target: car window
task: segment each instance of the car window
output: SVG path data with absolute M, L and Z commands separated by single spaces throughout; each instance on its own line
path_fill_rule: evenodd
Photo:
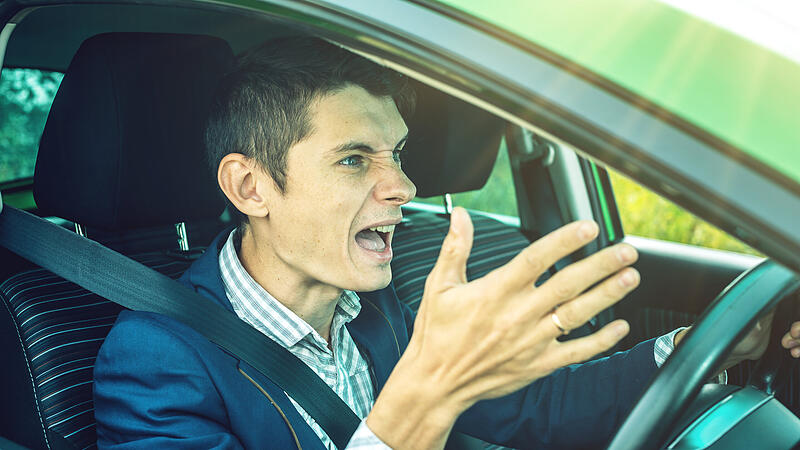
M 756 250 L 670 201 L 658 195 L 630 179 L 610 169 L 608 171 L 612 184 L 623 228 L 626 234 L 704 247 L 763 256 Z
M 453 206 L 459 206 L 469 209 L 516 218 L 518 217 L 518 210 L 511 168 L 505 139 L 503 139 L 492 171 L 484 187 L 478 190 L 468 192 L 453 194 L 452 199 Z M 441 196 L 424 198 L 416 197 L 414 201 L 442 206 L 444 201 Z
M 4 68 L 0 74 L 0 183 L 32 176 L 34 169 L 39 140 L 53 99 L 63 77 L 63 73 L 30 69 Z

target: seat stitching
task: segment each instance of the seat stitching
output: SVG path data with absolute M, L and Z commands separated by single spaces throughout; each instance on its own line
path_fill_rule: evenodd
M 77 383 L 49 394 L 41 399 L 44 401 L 53 397 L 68 390 L 81 386 L 82 386 L 93 383 L 93 381 L 86 381 L 78 383 Z
M 96 424 L 97 423 L 93 422 L 92 423 L 70 433 L 64 436 L 66 438 L 68 438 L 82 431 L 92 427 L 96 426 Z
M 34 393 L 34 402 L 43 432 L 45 442 L 48 449 L 51 449 L 47 433 L 47 429 L 41 413 L 38 400 L 36 397 L 37 386 L 36 386 L 28 359 L 28 355 L 18 326 L 13 314 L 12 314 L 6 301 L 3 301 L 4 306 L 9 313 L 14 323 L 16 332 L 23 352 L 26 365 L 31 383 Z
M 87 413 L 90 412 L 94 411 L 94 407 L 88 409 L 72 415 L 66 418 L 60 420 L 52 424 L 53 427 L 57 426 L 74 418 Z
M 67 361 L 56 366 L 46 370 L 36 375 L 37 379 L 41 378 L 45 376 L 50 372 L 54 370 L 58 369 L 66 365 L 77 363 L 77 362 L 87 360 L 93 360 L 96 358 L 93 356 L 86 357 Z
M 86 327 L 71 328 L 64 330 L 53 332 L 44 336 L 38 337 L 37 339 L 30 343 L 31 347 L 43 340 L 49 339 L 57 335 L 67 333 L 73 333 L 79 331 L 98 328 L 109 327 L 113 326 L 113 323 L 103 323 L 98 325 L 84 326 Z
M 90 369 L 94 367 L 93 363 L 92 365 L 84 366 L 68 370 L 57 374 L 51 377 L 45 379 L 40 382 L 42 386 L 62 376 L 82 370 Z
M 89 307 L 108 304 L 108 300 L 102 300 L 102 301 L 89 304 L 83 304 L 69 307 L 53 309 L 41 312 L 34 315 L 26 319 L 21 325 L 24 326 L 28 322 L 39 317 L 43 315 L 49 314 L 57 312 L 69 310 L 73 309 Z
M 92 403 L 92 400 L 89 400 L 82 402 L 68 407 L 68 408 L 61 410 L 57 411 L 53 414 L 48 416 L 47 415 L 45 420 L 50 421 L 54 420 L 57 416 L 61 415 L 75 408 L 76 408 Z M 44 410 L 47 411 L 47 409 Z
M 29 335 L 29 339 L 36 339 L 37 341 L 41 339 L 38 335 L 51 331 L 52 329 L 64 326 L 71 326 L 89 322 L 94 322 L 112 326 L 114 320 L 116 320 L 117 315 L 108 315 L 99 317 L 58 323 L 41 328 Z M 58 332 L 53 332 L 54 333 L 43 338 L 47 338 Z M 73 329 L 74 330 L 89 328 L 88 326 L 83 328 Z M 103 326 L 105 325 L 97 325 L 97 327 Z M 32 345 L 36 343 L 34 341 Z

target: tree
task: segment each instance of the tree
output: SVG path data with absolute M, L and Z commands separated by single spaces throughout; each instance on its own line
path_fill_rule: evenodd
M 0 182 L 32 176 L 39 142 L 52 101 L 63 77 L 62 73 L 27 69 L 13 69 L 5 68 L 0 75 Z

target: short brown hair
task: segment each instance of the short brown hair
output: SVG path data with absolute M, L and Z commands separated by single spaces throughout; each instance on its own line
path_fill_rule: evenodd
M 239 57 L 233 70 L 224 77 L 220 84 L 210 111 L 205 137 L 208 160 L 215 174 L 222 158 L 228 153 L 240 153 L 255 160 L 270 174 L 279 190 L 285 192 L 286 156 L 289 148 L 306 137 L 310 131 L 308 112 L 311 102 L 319 96 L 339 90 L 351 84 L 360 86 L 375 96 L 389 96 L 393 98 L 401 114 L 405 117 L 412 113 L 415 105 L 415 94 L 403 75 L 375 64 L 367 59 L 318 38 L 306 37 L 292 37 L 271 40 Z M 240 213 L 240 219 L 247 220 Z

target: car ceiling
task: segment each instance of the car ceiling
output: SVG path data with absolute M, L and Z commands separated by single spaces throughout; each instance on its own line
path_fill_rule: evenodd
M 7 67 L 21 67 L 65 71 L 72 57 L 85 39 L 94 35 L 107 32 L 161 32 L 212 35 L 226 40 L 237 54 L 269 39 L 294 33 L 285 27 L 265 20 L 264 16 L 256 17 L 239 12 L 233 13 L 229 10 L 207 9 L 154 5 L 76 4 L 36 8 L 21 20 L 10 37 L 3 65 Z

